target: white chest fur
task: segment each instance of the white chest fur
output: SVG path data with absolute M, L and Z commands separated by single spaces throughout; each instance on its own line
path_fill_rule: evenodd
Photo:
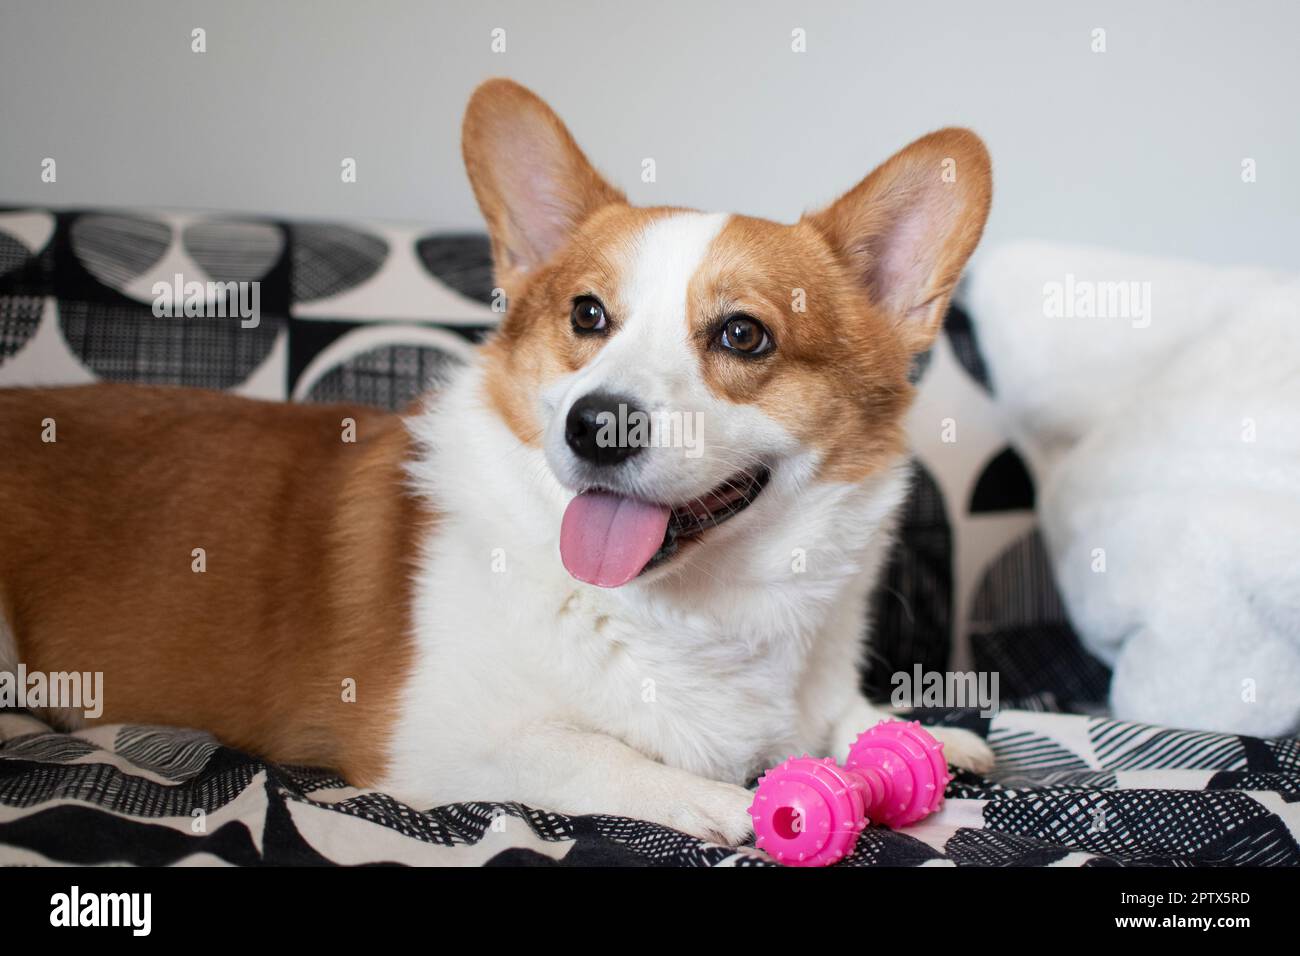
M 412 468 L 413 479 L 442 515 L 418 574 L 415 616 L 416 662 L 392 748 L 391 787 L 438 800 L 500 798 L 501 767 L 492 767 L 492 752 L 531 726 L 548 721 L 603 732 L 662 762 L 717 780 L 745 783 L 764 767 L 794 751 L 823 749 L 830 722 L 854 686 L 852 674 L 861 648 L 866 591 L 888 547 L 891 515 L 906 490 L 900 467 L 867 486 L 817 486 L 808 491 L 804 475 L 787 476 L 801 490 L 796 505 L 771 492 L 781 475 L 744 516 L 715 530 L 708 553 L 679 555 L 682 571 L 609 591 L 578 583 L 565 574 L 557 553 L 558 522 L 569 494 L 549 475 L 540 453 L 521 445 L 479 402 L 476 370 L 453 385 L 436 410 L 411 423 L 430 453 Z

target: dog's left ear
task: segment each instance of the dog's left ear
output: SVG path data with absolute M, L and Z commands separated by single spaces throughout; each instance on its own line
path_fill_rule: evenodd
M 899 151 L 828 208 L 806 217 L 849 264 L 874 305 L 884 310 L 898 327 L 910 349 L 920 352 L 930 346 L 941 328 L 948 302 L 965 264 L 979 240 L 989 211 L 992 188 L 990 159 L 981 139 L 968 130 L 952 128 L 931 133 Z

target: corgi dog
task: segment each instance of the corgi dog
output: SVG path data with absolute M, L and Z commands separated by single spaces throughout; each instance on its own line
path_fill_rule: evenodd
M 962 269 L 980 237 L 991 201 L 990 158 L 974 133 L 947 128 L 909 144 L 832 204 L 789 225 L 744 216 L 632 205 L 594 169 L 550 107 L 516 82 L 496 79 L 474 91 L 462 126 L 465 167 L 490 232 L 496 279 L 509 304 L 502 322 L 463 371 L 405 414 L 262 402 L 196 390 L 109 385 L 0 391 L 0 670 L 102 672 L 102 721 L 192 726 L 273 761 L 333 767 L 354 785 L 379 788 L 419 808 L 460 800 L 515 801 L 567 814 L 604 813 L 647 820 L 732 846 L 751 834 L 747 781 L 794 752 L 844 756 L 855 735 L 884 717 L 858 690 L 866 610 L 909 487 L 904 418 L 911 399 L 910 363 L 934 341 Z M 949 762 L 983 770 L 992 756 L 976 734 L 938 728 Z M 84 715 L 52 709 L 48 719 L 75 728 Z M 344 418 L 355 420 L 355 441 L 342 440 Z

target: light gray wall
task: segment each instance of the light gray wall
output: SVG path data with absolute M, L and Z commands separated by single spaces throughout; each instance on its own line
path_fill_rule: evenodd
M 597 164 L 640 202 L 666 202 L 790 219 L 848 187 L 890 152 L 930 128 L 967 124 L 985 137 L 994 155 L 997 187 L 990 237 L 1051 237 L 1227 262 L 1300 268 L 1299 4 L 1293 2 L 993 3 L 700 2 L 284 2 L 140 0 L 89 2 L 0 0 L 0 203 L 215 208 L 318 218 L 388 218 L 464 227 L 479 222 L 459 160 L 458 122 L 468 92 L 485 76 L 512 75 L 552 101 Z M 359 182 L 340 182 L 340 160 L 358 160 Z M 42 158 L 57 159 L 57 183 L 40 182 Z M 208 53 L 190 52 L 192 28 L 206 29 Z M 657 183 L 638 181 L 644 157 L 657 160 Z M 492 28 L 506 29 L 507 52 L 490 52 Z M 807 53 L 791 52 L 791 30 L 807 30 Z M 1240 181 L 1244 157 L 1257 161 L 1258 182 Z M 1106 29 L 1107 52 L 1091 52 L 1091 30 Z

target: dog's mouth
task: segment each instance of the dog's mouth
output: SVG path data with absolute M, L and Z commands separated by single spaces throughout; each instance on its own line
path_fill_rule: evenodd
M 560 552 L 565 568 L 578 580 L 603 587 L 619 587 L 647 570 L 671 560 L 685 543 L 696 540 L 749 507 L 767 484 L 771 474 L 769 468 L 764 467 L 738 473 L 705 494 L 678 505 L 668 505 L 632 498 L 601 488 L 591 488 L 577 495 L 568 505 L 561 525 Z

